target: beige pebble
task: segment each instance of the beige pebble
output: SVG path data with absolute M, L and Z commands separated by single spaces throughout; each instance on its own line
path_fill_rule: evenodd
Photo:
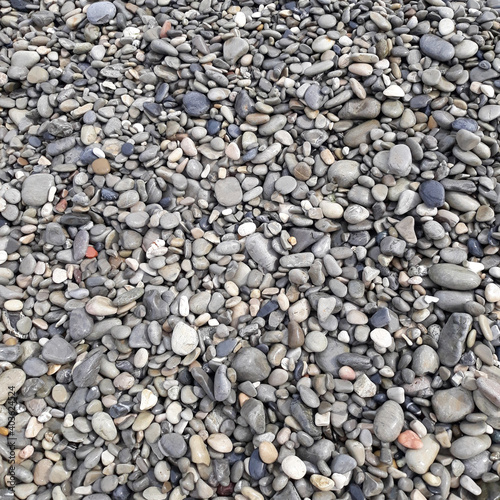
M 312 474 L 310 478 L 310 481 L 312 485 L 321 491 L 332 491 L 335 487 L 335 482 L 331 479 L 325 476 L 320 475 L 316 474 Z
M 355 63 L 349 65 L 348 70 L 352 73 L 361 76 L 368 76 L 372 74 L 373 72 L 373 68 L 370 64 L 364 63 Z
M 100 296 L 95 296 L 88 301 L 85 307 L 86 311 L 91 315 L 98 316 L 111 316 L 117 313 L 117 307 L 113 306 L 111 301 L 108 297 Z
M 278 457 L 278 452 L 274 444 L 268 441 L 265 441 L 259 444 L 259 454 L 260 458 L 264 463 L 269 464 L 275 463 Z
M 198 464 L 203 464 L 208 467 L 210 464 L 210 457 L 204 441 L 199 435 L 195 435 L 190 438 L 189 443 L 191 454 L 191 459 L 193 463 Z
M 230 453 L 233 449 L 233 445 L 229 437 L 222 433 L 216 433 L 209 436 L 207 442 L 211 448 L 218 452 L 223 453 Z
M 264 500 L 264 496 L 253 488 L 246 486 L 244 486 L 241 490 L 242 495 L 249 500 Z
M 183 152 L 188 156 L 196 156 L 197 152 L 196 146 L 194 142 L 191 138 L 187 137 L 185 137 L 181 142 L 181 147 Z
M 3 306 L 7 311 L 12 312 L 18 312 L 22 310 L 23 308 L 23 303 L 21 300 L 15 299 L 6 300 Z

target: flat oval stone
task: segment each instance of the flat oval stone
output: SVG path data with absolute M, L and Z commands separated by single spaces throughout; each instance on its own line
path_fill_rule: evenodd
M 445 201 L 445 190 L 442 184 L 434 180 L 429 180 L 422 183 L 419 188 L 419 194 L 423 202 L 430 208 L 439 208 L 444 205 Z
M 477 289 L 481 282 L 481 278 L 474 272 L 460 266 L 446 263 L 447 264 L 435 264 L 429 268 L 429 277 L 434 283 L 446 289 L 464 291 Z
M 455 53 L 455 49 L 453 45 L 445 40 L 435 35 L 431 34 L 426 34 L 421 37 L 420 42 L 420 48 L 423 53 L 428 56 L 437 61 L 444 62 L 450 61 L 454 57 Z
M 404 421 L 404 413 L 400 405 L 393 401 L 386 401 L 377 411 L 374 421 L 374 432 L 378 439 L 384 442 L 391 442 L 396 441 L 403 427 Z
M 32 174 L 25 179 L 22 185 L 22 189 L 21 193 L 23 204 L 34 207 L 39 207 L 45 204 L 48 200 L 49 192 L 50 188 L 55 185 L 54 178 L 51 174 Z
M 464 436 L 451 443 L 450 453 L 455 457 L 459 459 L 469 459 L 487 450 L 491 445 L 491 438 L 486 434 L 479 436 Z
M 207 96 L 199 92 L 193 91 L 185 94 L 183 98 L 183 105 L 185 110 L 188 115 L 198 117 L 208 112 L 210 108 L 211 104 Z

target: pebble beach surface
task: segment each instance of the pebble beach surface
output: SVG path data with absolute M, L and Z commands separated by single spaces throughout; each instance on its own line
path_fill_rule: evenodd
M 1 0 L 0 9 L 0 499 L 4 500 L 365 500 L 500 500 L 500 155 L 500 0 L 409 0 L 403 4 L 378 1 L 149 0 L 111 1 Z

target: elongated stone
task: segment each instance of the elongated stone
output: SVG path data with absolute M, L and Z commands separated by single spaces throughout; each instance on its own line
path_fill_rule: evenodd
M 481 278 L 474 272 L 463 267 L 452 264 L 435 264 L 429 268 L 429 276 L 434 283 L 446 289 L 464 291 L 477 289 L 481 282 Z
M 463 351 L 467 335 L 471 328 L 473 319 L 468 313 L 452 313 L 446 324 L 440 334 L 438 342 L 438 353 L 440 360 L 443 365 L 451 367 L 456 365 L 460 359 Z

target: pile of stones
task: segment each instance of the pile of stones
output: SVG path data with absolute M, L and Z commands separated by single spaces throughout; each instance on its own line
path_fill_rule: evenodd
M 301 500 L 500 500 L 500 155 L 500 0 L 410 0 L 406 2 L 309 0 L 132 0 L 128 1 L 1 0 L 0 11 L 0 498 L 27 500 Z

